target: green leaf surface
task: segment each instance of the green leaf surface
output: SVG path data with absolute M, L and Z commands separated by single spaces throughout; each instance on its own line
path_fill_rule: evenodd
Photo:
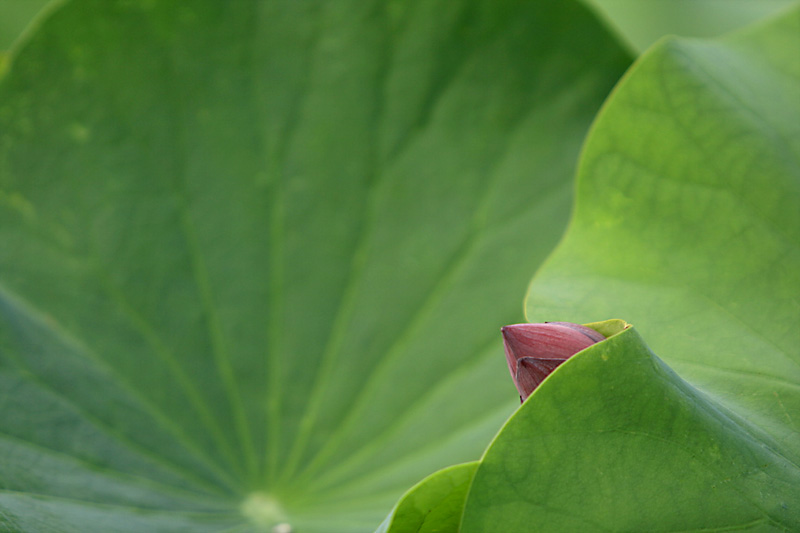
M 780 447 L 761 432 L 682 380 L 651 352 L 632 327 L 579 353 L 547 378 L 505 426 L 479 464 L 466 504 L 461 532 L 528 531 L 533 523 L 537 531 L 694 531 L 749 529 L 795 531 L 800 525 L 800 508 L 796 496 L 800 481 L 800 468 L 780 453 Z
M 619 315 L 634 323 L 648 344 L 681 379 L 640 347 L 627 346 L 612 354 L 603 343 L 561 366 L 502 431 L 477 473 L 463 522 L 473 528 L 503 514 L 503 475 L 519 486 L 517 503 L 526 508 L 510 515 L 544 519 L 541 530 L 563 531 L 573 527 L 651 531 L 752 529 L 794 531 L 800 529 L 800 476 L 800 299 L 800 66 L 795 51 L 800 49 L 800 10 L 720 41 L 666 40 L 643 56 L 613 93 L 592 130 L 580 162 L 575 214 L 565 239 L 535 277 L 526 303 L 529 321 L 558 320 L 585 321 Z M 527 457 L 518 450 L 522 439 L 530 440 Z
M 566 223 L 574 161 L 590 120 L 630 59 L 584 8 L 571 2 L 480 1 L 184 2 L 74 0 L 55 10 L 14 54 L 0 86 L 0 460 L 0 520 L 12 531 L 178 531 L 265 531 L 287 522 L 298 532 L 372 531 L 405 488 L 444 465 L 475 459 L 516 403 L 498 342 L 498 327 L 520 320 L 519 299 L 529 276 L 556 242 Z
M 715 37 L 771 16 L 798 4 L 798 0 L 601 0 L 582 0 L 591 7 L 617 31 L 621 38 L 629 43 L 632 49 L 640 53 L 648 48 L 665 35 L 672 35 L 686 37 Z
M 461 521 L 465 501 L 475 472 L 479 464 L 477 461 L 445 468 L 431 475 L 410 489 L 401 499 L 381 526 L 374 533 L 440 533 L 458 531 Z
M 798 319 L 800 216 L 800 135 L 800 65 L 792 51 L 800 46 L 800 10 L 770 23 L 717 42 L 667 40 L 643 57 L 609 99 L 587 142 L 581 162 L 576 213 L 566 238 L 533 280 L 527 304 L 530 321 L 587 319 L 602 314 L 632 315 L 642 322 L 663 356 L 684 378 L 653 354 L 636 331 L 617 320 L 587 324 L 610 338 L 581 352 L 556 369 L 507 422 L 481 459 L 469 490 L 459 531 L 795 531 L 800 529 L 800 434 L 795 416 L 800 395 Z
M 35 18 L 51 0 L 2 0 L 0 3 L 0 51 L 8 50 Z
M 800 103 L 800 64 L 794 51 L 800 44 L 800 10 L 769 24 L 718 42 L 668 40 L 645 56 L 616 91 L 592 131 L 580 163 L 576 213 L 567 236 L 533 281 L 527 304 L 528 319 L 587 321 L 598 316 L 623 316 L 638 327 L 650 346 L 679 374 L 754 421 L 783 444 L 794 459 L 800 459 L 800 420 L 792 414 L 800 411 L 800 309 L 797 296 L 800 291 Z

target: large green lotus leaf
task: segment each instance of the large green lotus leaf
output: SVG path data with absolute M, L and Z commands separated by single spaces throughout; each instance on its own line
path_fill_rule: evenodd
M 496 337 L 500 325 L 520 320 L 518 295 L 563 229 L 571 197 L 570 181 L 579 146 L 600 103 L 630 60 L 584 8 L 571 2 L 480 1 L 180 2 L 77 0 L 55 10 L 16 52 L 0 87 L 0 481 L 0 519 L 7 530 L 38 531 L 267 529 L 287 521 L 297 532 L 374 530 L 403 490 L 441 466 L 475 459 L 515 405 Z
M 506 424 L 481 461 L 474 478 L 465 507 L 461 529 L 463 533 L 494 531 L 727 531 L 736 529 L 796 531 L 800 526 L 800 501 L 797 497 L 800 480 L 800 467 L 780 453 L 780 446 L 751 425 L 681 379 L 648 349 L 634 329 L 630 327 L 576 355 L 550 375 Z

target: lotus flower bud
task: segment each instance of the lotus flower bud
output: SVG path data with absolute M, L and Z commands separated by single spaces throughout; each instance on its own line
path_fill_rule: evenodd
M 523 402 L 543 380 L 561 364 L 573 355 L 605 338 L 602 334 L 586 326 L 564 322 L 549 322 L 508 325 L 501 329 L 507 361 L 513 380 L 520 394 L 520 398 Z

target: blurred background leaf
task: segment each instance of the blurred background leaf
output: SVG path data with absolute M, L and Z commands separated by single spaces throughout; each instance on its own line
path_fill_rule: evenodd
M 0 51 L 7 51 L 18 37 L 22 34 L 24 30 L 51 0 L 2 0 L 0 3 Z
M 596 10 L 634 51 L 638 53 L 642 52 L 663 36 L 670 35 L 689 37 L 714 37 L 766 18 L 797 4 L 797 0 L 582 0 L 590 7 Z
M 666 34 L 691 37 L 713 37 L 766 18 L 797 4 L 797 0 L 581 0 L 591 8 L 613 28 L 633 52 L 640 53 Z M 0 51 L 7 50 L 34 18 L 51 0 L 3 0 L 0 4 Z

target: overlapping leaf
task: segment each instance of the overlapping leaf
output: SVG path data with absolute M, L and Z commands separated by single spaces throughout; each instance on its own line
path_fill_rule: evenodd
M 576 214 L 566 238 L 535 278 L 527 301 L 528 319 L 586 321 L 615 314 L 635 321 L 637 328 L 610 330 L 615 320 L 601 326 L 610 339 L 592 346 L 559 367 L 504 426 L 480 462 L 470 485 L 460 531 L 668 531 L 723 530 L 796 531 L 800 526 L 800 426 L 795 413 L 800 412 L 800 304 L 800 128 L 800 64 L 794 51 L 800 48 L 800 10 L 773 22 L 721 41 L 668 40 L 645 55 L 611 97 L 590 136 L 581 160 Z M 403 512 L 413 501 L 397 504 L 392 523 L 402 524 Z M 436 490 L 438 473 L 420 485 Z M 636 330 L 642 331 L 663 362 L 644 343 Z
M 651 352 L 631 326 L 574 357 L 549 377 L 503 428 L 479 464 L 466 501 L 460 531 L 470 533 L 494 530 L 526 532 L 533 523 L 538 531 L 636 531 L 759 530 L 794 531 L 800 524 L 800 506 L 795 499 L 800 482 L 800 468 L 784 454 L 781 446 L 757 428 L 684 381 Z
M 793 51 L 800 43 L 798 10 L 770 24 L 718 41 L 668 40 L 645 56 L 616 93 L 594 127 L 580 164 L 576 215 L 566 238 L 534 280 L 527 302 L 528 317 L 534 321 L 547 317 L 587 321 L 602 316 L 623 316 L 636 325 L 654 351 L 682 376 L 746 416 L 778 440 L 795 461 L 800 457 L 800 421 L 791 414 L 800 410 L 800 330 L 794 326 L 800 317 L 797 295 L 800 291 L 800 120 L 800 65 Z
M 375 533 L 400 532 L 435 533 L 458 531 L 460 525 L 466 498 L 479 462 L 470 462 L 443 469 L 427 477 L 404 494 L 396 506 Z

